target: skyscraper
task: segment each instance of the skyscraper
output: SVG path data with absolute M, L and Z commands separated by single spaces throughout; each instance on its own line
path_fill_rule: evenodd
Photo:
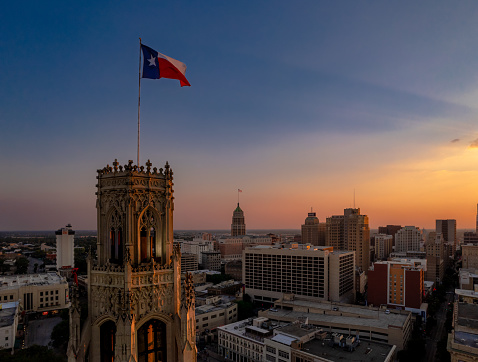
M 55 232 L 56 236 L 57 262 L 57 270 L 60 271 L 63 267 L 68 269 L 74 267 L 74 238 L 75 232 L 69 223 L 65 228 L 61 228 Z
M 192 276 L 187 273 L 185 279 L 181 280 L 181 254 L 179 245 L 173 245 L 173 173 L 168 163 L 159 170 L 148 161 L 146 167 L 133 165 L 133 160 L 121 167 L 116 160 L 111 166 L 98 170 L 96 199 L 98 234 L 96 258 L 88 257 L 88 316 L 81 331 L 80 308 L 76 292 L 72 293 L 70 313 L 70 337 L 68 349 L 68 361 L 75 361 L 196 361 L 196 341 L 195 297 Z
M 231 228 L 231 236 L 238 236 L 245 235 L 246 233 L 246 228 L 243 210 L 240 208 L 239 203 L 238 203 L 236 208 L 233 213 Z
M 420 242 L 422 239 L 422 234 L 419 228 L 414 226 L 406 226 L 397 231 L 395 235 L 395 252 L 420 251 Z
M 436 233 L 442 233 L 445 244 L 447 244 L 448 256 L 453 257 L 456 250 L 457 243 L 456 230 L 456 219 L 447 219 L 445 220 L 436 220 Z
M 360 208 L 348 208 L 344 210 L 344 215 L 334 216 L 327 218 L 326 227 L 327 227 L 326 238 L 326 244 L 340 250 L 346 250 L 355 251 L 355 265 L 367 273 L 370 265 L 370 233 L 368 215 L 360 215 Z
M 325 246 L 325 224 L 323 223 L 321 224 L 316 216 L 316 212 L 310 212 L 305 220 L 305 222 L 301 227 L 301 242 L 305 244 L 309 243 L 316 246 Z

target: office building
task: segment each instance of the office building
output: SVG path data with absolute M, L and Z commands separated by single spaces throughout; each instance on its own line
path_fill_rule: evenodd
M 13 355 L 15 344 L 15 340 L 21 312 L 20 313 L 19 302 L 15 300 L 14 302 L 0 303 L 0 350 L 5 349 L 11 349 Z
M 221 271 L 221 253 L 218 251 L 207 251 L 202 253 L 203 263 L 203 268 L 206 269 L 216 271 Z
M 375 258 L 378 260 L 386 260 L 389 256 L 392 251 L 392 247 L 393 243 L 392 242 L 393 238 L 391 235 L 381 234 L 377 234 L 373 236 L 375 243 Z
M 273 308 L 265 311 L 259 311 L 259 316 L 269 319 L 277 323 L 292 323 L 298 319 L 307 320 L 309 325 L 320 327 L 325 331 L 349 336 L 358 336 L 362 342 L 375 341 L 397 346 L 398 351 L 404 349 L 410 338 L 412 327 L 412 313 L 404 310 L 386 310 L 385 308 L 369 307 L 346 304 L 312 301 L 296 296 L 286 294 L 275 302 Z
M 403 227 L 400 225 L 388 225 L 386 226 L 380 226 L 378 229 L 378 233 L 381 234 L 391 235 L 392 237 L 392 245 L 394 248 L 395 244 L 395 233 Z
M 55 232 L 56 238 L 56 260 L 57 270 L 74 268 L 74 238 L 75 232 L 72 228 L 71 224 L 68 224 L 65 228 L 61 228 Z M 116 244 L 112 244 L 112 248 L 116 247 Z
M 447 349 L 450 354 L 451 360 L 453 362 L 463 361 L 464 362 L 473 362 L 478 360 L 478 346 L 477 342 L 478 338 L 478 305 L 473 303 L 464 303 L 458 302 L 453 310 L 453 318 L 452 331 L 448 335 Z
M 225 274 L 228 275 L 232 276 L 236 281 L 241 281 L 242 283 L 242 263 L 243 265 L 242 259 L 238 259 L 240 260 L 235 260 L 227 262 L 225 265 Z
M 238 317 L 238 309 L 237 304 L 228 300 L 228 299 L 221 296 L 208 296 L 204 298 L 204 303 L 197 303 L 195 310 L 196 318 L 196 332 L 202 332 L 206 330 L 213 330 L 218 327 L 236 322 Z M 197 302 L 200 302 L 199 297 Z
M 428 235 L 426 244 L 425 245 L 426 250 L 427 266 L 426 280 L 432 281 L 437 283 L 441 283 L 444 275 L 446 264 L 446 250 L 445 250 L 443 237 L 441 233 L 431 232 Z
M 218 249 L 221 253 L 221 257 L 222 261 L 226 262 L 234 260 L 242 260 L 242 252 L 245 248 L 260 245 L 272 245 L 273 241 L 272 234 L 265 236 L 257 236 L 245 235 L 227 238 L 222 238 L 217 241 Z
M 401 253 L 405 253 L 409 251 L 420 251 L 421 244 L 422 238 L 422 234 L 419 228 L 414 226 L 405 226 L 396 232 L 395 237 L 395 252 Z
M 452 219 L 442 220 L 438 219 L 440 220 L 436 220 L 436 232 L 441 233 L 443 237 L 444 243 L 450 246 L 446 248 L 447 252 L 447 256 L 453 258 L 455 253 L 457 244 L 456 227 L 456 220 Z M 448 263 L 448 257 L 447 260 Z
M 325 223 L 320 223 L 317 217 L 315 212 L 310 212 L 305 220 L 305 222 L 301 227 L 301 241 L 304 245 L 308 243 L 315 246 L 325 246 L 325 233 L 326 227 Z
M 468 245 L 463 245 L 461 246 L 462 254 L 462 268 L 465 269 L 478 269 L 478 245 L 470 244 Z
M 238 203 L 236 208 L 233 213 L 231 228 L 231 235 L 232 237 L 237 236 L 246 235 L 246 228 L 244 214 L 243 210 L 240 208 L 239 203 Z
M 420 263 L 412 263 L 396 261 L 381 261 L 373 264 L 368 273 L 368 304 L 376 306 L 386 305 L 389 308 L 403 309 L 411 311 L 415 313 L 421 313 L 424 291 L 424 269 Z M 424 312 L 426 318 L 426 309 Z
M 355 264 L 367 273 L 370 263 L 370 233 L 368 216 L 360 214 L 360 208 L 349 208 L 344 210 L 344 215 L 334 216 L 327 218 L 326 225 L 326 245 L 335 247 L 333 249 L 355 251 Z
M 464 235 L 463 244 L 478 244 L 478 234 L 475 232 L 464 232 Z
M 0 276 L 0 302 L 10 302 L 21 301 L 24 312 L 45 312 L 68 308 L 70 303 L 68 283 L 66 279 L 55 273 L 43 273 L 41 274 L 27 274 L 4 276 Z
M 196 254 L 190 253 L 181 253 L 181 271 L 182 273 L 199 270 L 198 269 L 198 258 Z
M 298 295 L 315 299 L 353 302 L 355 295 L 355 267 L 353 251 L 334 251 L 332 247 L 313 247 L 309 249 L 289 249 L 266 246 L 258 246 L 245 249 L 243 253 L 243 280 L 245 284 L 246 291 L 255 301 L 271 303 L 286 293 L 293 293 Z

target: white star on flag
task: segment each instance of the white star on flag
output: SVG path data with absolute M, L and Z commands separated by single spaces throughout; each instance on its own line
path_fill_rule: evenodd
M 156 66 L 155 59 L 156 59 L 151 53 L 151 58 L 146 60 L 150 61 L 149 62 L 149 66 Z

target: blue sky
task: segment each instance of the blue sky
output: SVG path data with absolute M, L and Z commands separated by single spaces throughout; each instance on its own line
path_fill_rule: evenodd
M 68 3 L 30 1 L 4 4 L 0 19 L 0 163 L 2 167 L 0 202 L 0 230 L 29 229 L 55 229 L 71 222 L 76 229 L 95 229 L 96 217 L 94 190 L 96 170 L 117 159 L 123 164 L 136 156 L 139 37 L 151 48 L 188 64 L 187 77 L 193 87 L 180 87 L 176 80 L 142 80 L 141 96 L 141 163 L 149 159 L 160 167 L 168 160 L 175 171 L 175 228 L 229 228 L 238 188 L 244 189 L 241 201 L 249 228 L 298 228 L 312 205 L 321 220 L 351 205 L 354 188 L 361 211 L 369 215 L 372 226 L 393 223 L 430 227 L 436 218 L 457 218 L 459 227 L 473 227 L 476 213 L 477 149 L 469 147 L 477 137 L 478 63 L 478 3 L 473 1 L 447 2 L 443 1 L 405 2 L 358 1 L 354 2 L 311 1 L 238 2 L 220 1 L 194 2 L 125 1 Z

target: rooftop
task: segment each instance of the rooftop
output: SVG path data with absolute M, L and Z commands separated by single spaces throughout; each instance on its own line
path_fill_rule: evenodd
M 330 342 L 330 335 L 323 341 L 318 339 L 314 339 L 303 344 L 302 351 L 332 361 L 359 361 L 363 362 L 372 361 L 377 362 L 386 360 L 390 353 L 394 353 L 396 348 L 395 346 L 377 342 L 369 341 L 363 341 L 355 347 L 355 351 L 350 352 L 342 348 L 332 346 Z
M 458 303 L 458 307 L 457 324 L 460 326 L 469 328 L 476 329 L 478 334 L 478 305 L 474 304 L 462 303 Z
M 50 273 L 34 274 L 28 274 L 5 276 L 0 276 L 0 290 L 10 289 L 14 289 L 18 288 L 22 286 L 33 285 L 41 286 L 42 285 L 52 285 L 56 284 L 67 283 L 65 278 L 62 277 L 55 273 L 51 272 Z
M 0 328 L 5 327 L 11 326 L 14 323 L 15 315 L 18 306 L 18 302 L 9 302 L 11 303 L 6 303 L 0 304 L 1 308 L 0 309 Z

